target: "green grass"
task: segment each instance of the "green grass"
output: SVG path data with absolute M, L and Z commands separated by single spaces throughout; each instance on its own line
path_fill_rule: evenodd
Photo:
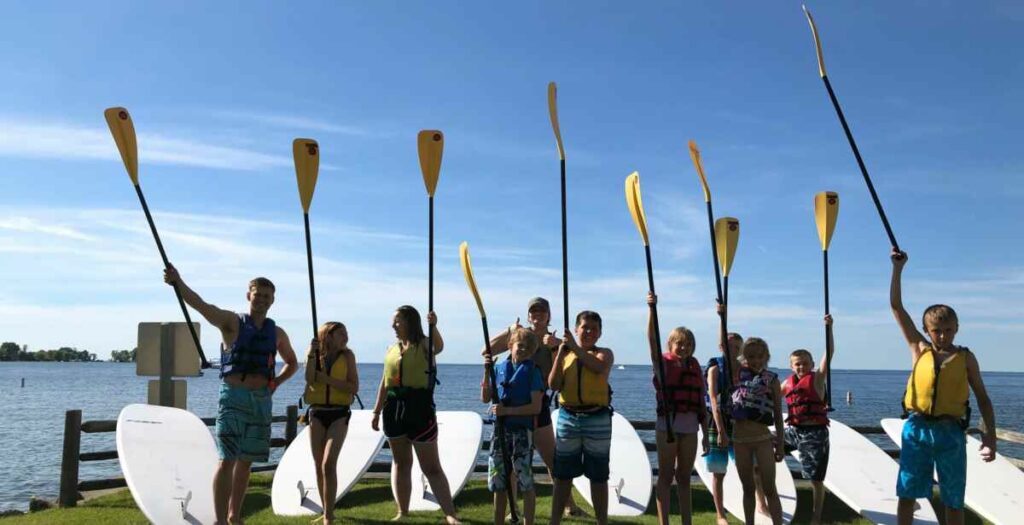
M 43 524 L 96 524 L 111 525 L 148 523 L 137 508 L 129 492 L 125 490 L 85 502 L 73 509 L 56 509 L 0 519 L 2 525 Z M 389 524 L 396 511 L 387 480 L 366 480 L 358 484 L 343 500 L 335 514 L 347 523 L 376 524 Z M 270 494 L 272 479 L 270 475 L 253 475 L 244 507 L 244 518 L 249 525 L 270 524 L 285 524 L 308 525 L 312 517 L 280 517 L 273 514 Z M 490 523 L 492 513 L 492 496 L 483 481 L 473 481 L 455 498 L 460 517 L 466 523 Z M 869 521 L 862 518 L 829 493 L 825 508 L 825 522 L 837 524 L 871 525 Z M 694 520 L 695 525 L 714 525 L 713 503 L 709 491 L 696 483 L 693 488 Z M 550 485 L 538 484 L 537 523 L 547 523 L 551 501 Z M 798 507 L 794 523 L 807 523 L 810 516 L 810 489 L 799 489 Z M 634 524 L 656 524 L 655 506 L 652 499 L 645 515 L 636 518 L 610 519 L 611 523 Z M 401 523 L 410 524 L 436 524 L 442 519 L 439 512 L 414 513 Z M 563 520 L 566 524 L 593 523 L 593 518 Z M 984 522 L 968 511 L 967 524 L 980 524 Z M 729 523 L 742 523 L 731 518 Z M 679 523 L 677 514 L 672 523 Z

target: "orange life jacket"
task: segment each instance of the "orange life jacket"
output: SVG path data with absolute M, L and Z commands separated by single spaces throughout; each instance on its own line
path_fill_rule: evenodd
M 669 399 L 669 405 L 675 413 L 697 412 L 704 403 L 704 396 L 705 388 L 703 376 L 699 362 L 691 356 L 682 358 L 670 352 L 665 352 L 662 356 L 662 360 L 665 377 L 665 390 Z M 663 416 L 666 410 L 661 388 L 656 374 L 653 381 L 657 393 L 658 407 L 658 414 Z

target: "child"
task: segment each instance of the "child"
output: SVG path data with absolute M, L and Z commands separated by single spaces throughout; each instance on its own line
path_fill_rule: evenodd
M 899 476 L 897 482 L 898 520 L 901 525 L 912 523 L 915 498 L 931 497 L 933 470 L 938 469 L 941 500 L 946 507 L 946 524 L 962 525 L 966 472 L 966 441 L 964 432 L 969 421 L 969 387 L 974 392 L 982 417 L 985 431 L 980 449 L 981 458 L 988 463 L 995 458 L 996 447 L 994 411 L 983 382 L 975 355 L 968 348 L 952 345 L 958 329 L 958 320 L 955 312 L 950 306 L 936 305 L 928 307 L 923 314 L 923 327 L 929 338 L 919 332 L 902 304 L 901 289 L 901 273 L 908 258 L 905 253 L 894 250 L 891 254 L 893 266 L 890 294 L 891 308 L 910 348 L 913 366 L 903 401 L 904 411 L 910 414 L 903 426 Z
M 666 345 L 668 351 L 658 357 L 653 313 L 649 316 L 648 333 L 652 357 L 659 358 L 651 361 L 655 369 L 654 382 L 658 403 L 657 409 L 656 436 L 658 456 L 658 477 L 656 489 L 658 517 L 660 525 L 668 525 L 670 512 L 670 494 L 673 477 L 676 481 L 680 513 L 684 525 L 691 524 L 691 505 L 690 480 L 697 449 L 697 431 L 700 426 L 704 431 L 703 450 L 708 451 L 707 420 L 704 399 L 706 391 L 699 362 L 694 358 L 695 340 L 693 333 L 685 327 L 676 327 L 670 332 Z M 658 299 L 653 293 L 649 293 L 647 300 L 652 313 Z M 664 373 L 664 387 L 668 400 L 662 396 L 662 387 L 658 378 L 660 373 Z M 674 434 L 674 443 L 668 443 L 669 431 Z M 672 411 L 671 428 L 667 416 Z
M 706 365 L 706 377 L 708 388 L 707 400 L 714 424 L 707 427 L 707 433 L 709 446 L 705 459 L 707 470 L 714 476 L 711 490 L 716 510 L 716 525 L 728 525 L 723 501 L 723 486 L 730 456 L 732 456 L 732 446 L 729 440 L 729 430 L 727 406 L 721 406 L 721 392 L 729 393 L 733 381 L 727 379 L 724 369 L 724 349 L 723 356 L 711 358 Z M 727 338 L 728 354 L 731 375 L 735 376 L 743 342 L 743 337 L 736 333 L 728 333 Z M 724 314 L 725 306 L 719 305 L 718 310 L 720 315 Z
M 825 494 L 823 483 L 828 464 L 829 454 L 829 441 L 827 408 L 823 400 L 825 391 L 826 375 L 829 371 L 827 356 L 822 356 L 818 369 L 814 371 L 814 362 L 809 350 L 799 349 L 790 354 L 790 364 L 793 374 L 782 383 L 781 392 L 787 403 L 787 426 L 784 436 L 786 446 L 799 451 L 802 471 L 804 477 L 811 480 L 813 491 L 813 511 L 812 524 L 820 524 Z M 825 315 L 825 324 L 831 326 L 833 318 L 829 315 Z M 833 346 L 830 338 L 828 346 Z M 831 339 L 831 331 L 827 332 Z
M 491 444 L 488 469 L 488 487 L 494 494 L 494 524 L 499 525 L 504 524 L 507 499 L 507 484 L 512 473 L 506 469 L 508 464 L 514 465 L 517 492 L 522 495 L 524 503 L 524 525 L 534 524 L 535 496 L 532 462 L 534 451 L 532 436 L 536 416 L 540 413 L 545 387 L 540 370 L 531 359 L 540 344 L 534 332 L 520 327 L 512 331 L 507 343 L 511 351 L 509 358 L 495 368 L 495 379 L 499 399 L 492 399 L 492 389 L 489 373 L 485 372 L 481 388 L 481 402 L 495 404 L 494 410 L 502 425 L 502 434 L 497 434 L 498 426 Z M 492 357 L 488 353 L 484 358 L 486 368 L 493 366 Z M 511 459 L 503 457 L 503 448 L 511 452 Z
M 737 471 L 743 486 L 743 503 L 746 525 L 753 525 L 756 499 L 755 464 L 761 481 L 761 488 L 768 504 L 768 509 L 774 525 L 782 525 L 782 509 L 775 483 L 775 463 L 783 460 L 781 402 L 780 387 L 777 375 L 767 369 L 770 353 L 767 343 L 762 338 L 750 337 L 744 343 L 742 349 L 742 362 L 731 398 L 731 408 L 733 423 L 732 441 L 734 448 Z M 769 426 L 775 424 L 776 434 L 772 435 Z

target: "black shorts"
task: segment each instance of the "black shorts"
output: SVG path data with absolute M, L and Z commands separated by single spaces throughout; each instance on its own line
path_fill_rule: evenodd
M 535 428 L 544 428 L 552 425 L 551 410 L 551 399 L 549 391 L 545 390 L 542 401 L 542 405 L 539 413 L 536 418 Z
M 438 429 L 434 404 L 429 392 L 425 390 L 408 390 L 402 395 L 388 395 L 383 408 L 383 424 L 385 436 L 390 439 L 406 437 L 413 442 L 436 442 Z
M 319 422 L 325 429 L 329 429 L 334 422 L 341 421 L 346 425 L 349 423 L 352 414 L 349 406 L 334 406 L 314 405 L 307 408 L 306 419 L 310 424 L 315 420 Z

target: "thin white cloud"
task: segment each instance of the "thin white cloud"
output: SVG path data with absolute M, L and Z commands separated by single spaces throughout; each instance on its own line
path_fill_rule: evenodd
M 350 125 L 341 125 L 306 117 L 300 116 L 258 112 L 236 111 L 214 111 L 213 116 L 225 119 L 238 120 L 257 123 L 275 127 L 297 130 L 303 130 L 366 137 L 387 135 L 375 132 L 363 127 Z
M 56 236 L 87 241 L 95 240 L 95 238 L 80 232 L 73 228 L 65 225 L 57 224 L 43 224 L 33 218 L 25 217 L 9 217 L 0 220 L 0 229 L 5 229 L 28 233 L 39 233 Z

